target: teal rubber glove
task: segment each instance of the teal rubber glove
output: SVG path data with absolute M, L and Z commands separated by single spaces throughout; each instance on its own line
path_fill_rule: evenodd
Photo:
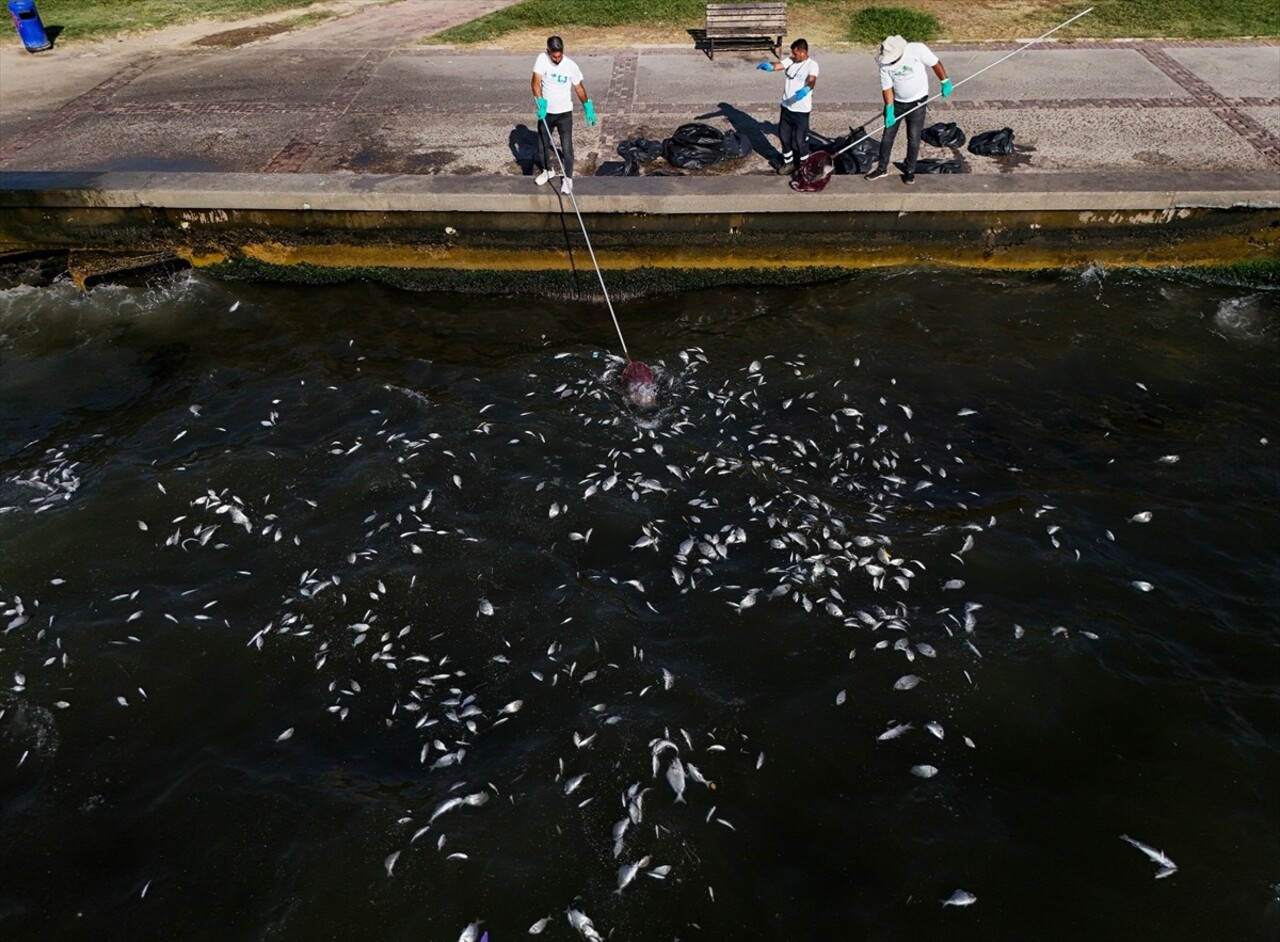
M 537 107 L 537 115 L 539 122 L 545 119 L 547 115 L 548 103 L 546 98 L 539 97 L 536 99 Z
M 890 103 L 885 105 L 885 128 L 892 128 L 895 122 L 895 117 L 894 104 Z
M 952 82 L 948 79 L 943 79 L 941 83 L 941 93 L 944 98 L 949 97 L 952 93 Z
M 597 124 L 597 119 L 592 99 L 589 99 L 585 101 L 583 106 L 588 126 L 593 126 Z
M 799 89 L 795 95 L 795 101 L 799 101 L 808 96 L 811 90 L 808 86 L 805 86 Z
M 760 62 L 756 67 L 757 70 L 772 71 L 773 69 L 772 64 L 768 62 Z

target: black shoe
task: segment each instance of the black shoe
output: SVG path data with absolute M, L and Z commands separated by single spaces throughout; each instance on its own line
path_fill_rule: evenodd
M 887 170 L 883 167 L 877 167 L 865 175 L 865 179 L 870 181 L 873 180 L 877 180 L 887 175 Z
M 915 184 L 915 172 L 905 172 L 903 175 L 903 180 L 904 184 L 911 185 Z

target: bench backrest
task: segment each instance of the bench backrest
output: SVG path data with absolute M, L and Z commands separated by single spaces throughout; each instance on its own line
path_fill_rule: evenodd
M 758 2 L 754 3 L 708 3 L 706 7 L 706 30 L 708 36 L 718 35 L 731 36 L 778 35 L 786 33 L 786 14 L 787 4 L 783 2 Z

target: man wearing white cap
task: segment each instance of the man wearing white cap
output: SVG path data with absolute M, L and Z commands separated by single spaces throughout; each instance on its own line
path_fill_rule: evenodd
M 941 95 L 946 98 L 951 94 L 952 86 L 942 63 L 926 44 L 906 41 L 902 36 L 894 35 L 883 40 L 877 55 L 881 88 L 885 107 L 885 126 L 881 141 L 877 166 L 865 176 L 867 180 L 874 180 L 885 177 L 898 128 L 897 114 L 903 115 L 907 124 L 908 139 L 903 182 L 913 185 L 919 147 L 925 122 L 925 103 L 929 97 L 929 87 L 926 69 L 931 69 L 941 82 Z

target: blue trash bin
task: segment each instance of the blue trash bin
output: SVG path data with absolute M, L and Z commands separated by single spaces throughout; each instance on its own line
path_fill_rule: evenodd
M 36 8 L 34 0 L 9 0 L 8 8 L 20 37 L 27 51 L 32 53 L 48 49 L 52 46 Z

